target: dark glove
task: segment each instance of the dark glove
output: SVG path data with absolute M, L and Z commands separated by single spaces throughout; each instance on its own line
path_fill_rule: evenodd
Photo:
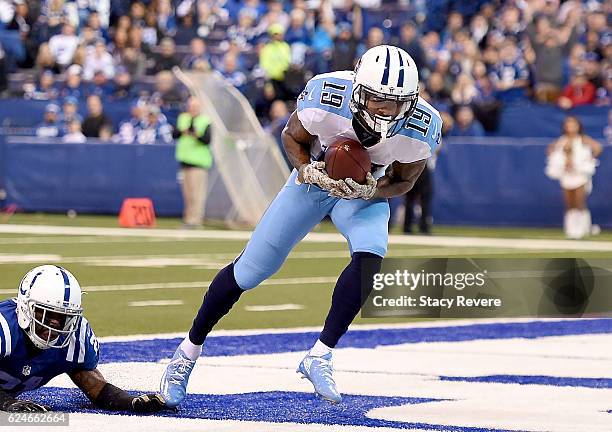
M 134 412 L 147 413 L 156 412 L 167 408 L 165 399 L 161 394 L 157 393 L 152 393 L 148 394 L 144 394 L 134 398 L 132 401 L 132 407 Z
M 22 400 L 14 399 L 5 402 L 2 406 L 2 410 L 10 412 L 45 412 L 52 411 L 50 407 L 45 405 L 39 404 L 35 402 L 27 400 Z

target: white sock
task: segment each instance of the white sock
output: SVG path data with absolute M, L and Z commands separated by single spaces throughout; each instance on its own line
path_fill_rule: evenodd
M 197 360 L 202 352 L 202 345 L 196 345 L 191 342 L 188 336 L 181 342 L 180 347 L 187 357 L 192 360 Z
M 582 220 L 580 210 L 576 209 L 567 210 L 566 218 L 567 225 L 566 230 L 566 236 L 571 239 L 578 239 L 583 236 L 582 231 Z
M 571 228 L 570 229 L 571 210 L 566 210 L 565 214 L 564 215 L 564 221 L 563 223 L 564 233 L 567 238 L 570 238 Z
M 592 223 L 590 211 L 588 209 L 585 209 L 581 210 L 583 229 L 583 236 L 586 236 L 590 234 L 591 230 Z
M 311 349 L 309 352 L 309 355 L 317 357 L 321 357 L 327 354 L 332 352 L 332 348 L 329 347 L 319 340 L 317 340 L 315 344 Z

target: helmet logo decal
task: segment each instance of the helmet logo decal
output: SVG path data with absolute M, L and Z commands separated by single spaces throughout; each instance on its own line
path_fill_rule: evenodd
M 25 376 L 29 376 L 31 372 L 31 367 L 29 365 L 25 365 L 22 370 L 22 374 Z
M 389 76 L 390 62 L 390 57 L 389 48 L 386 49 L 386 54 L 385 67 L 381 83 L 383 85 L 388 85 Z
M 34 284 L 35 283 L 37 278 L 42 274 L 42 272 L 38 272 L 34 277 L 31 282 L 29 288 L 31 289 Z M 26 295 L 27 293 L 26 289 L 22 286 L 20 288 L 20 292 L 22 295 Z
M 64 283 L 64 289 L 65 287 L 64 294 L 64 302 L 68 304 L 70 297 L 70 284 L 68 276 L 64 269 L 58 266 L 58 268 L 60 271 L 62 275 Z

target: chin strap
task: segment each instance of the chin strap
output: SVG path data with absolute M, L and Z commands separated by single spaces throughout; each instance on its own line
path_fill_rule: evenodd
M 358 139 L 363 146 L 367 148 L 375 145 L 380 142 L 381 138 L 380 136 L 374 133 L 369 130 L 364 126 L 362 121 L 357 117 L 357 113 L 353 115 L 352 125 Z

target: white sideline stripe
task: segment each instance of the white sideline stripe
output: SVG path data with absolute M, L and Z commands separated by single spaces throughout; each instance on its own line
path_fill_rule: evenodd
M 159 306 L 170 306 L 181 305 L 185 303 L 181 300 L 151 300 L 149 301 L 136 301 L 128 302 L 128 306 L 133 307 L 138 307 Z
M 277 311 L 294 310 L 301 310 L 305 308 L 304 305 L 290 303 L 288 304 L 264 305 L 248 305 L 244 307 L 244 311 L 257 312 Z
M 104 243 L 129 243 L 152 242 L 164 242 L 168 239 L 160 238 L 126 238 L 114 237 L 100 238 L 100 236 L 89 236 L 81 237 L 77 236 L 73 237 L 67 237 L 60 235 L 52 237 L 45 237 L 41 236 L 33 237 L 24 237 L 6 238 L 2 239 L 2 244 L 11 244 L 15 245 L 30 244 L 71 244 Z M 190 239 L 186 238 L 180 240 L 200 240 L 198 239 Z
M 465 326 L 476 324 L 524 323 L 533 322 L 548 322 L 569 321 L 575 319 L 564 319 L 544 318 L 540 319 L 526 318 L 496 318 L 494 319 L 476 319 L 426 320 L 408 323 L 352 324 L 351 325 L 349 331 L 356 331 L 421 328 Z M 297 333 L 321 332 L 323 326 L 306 326 L 304 327 L 276 328 L 244 329 L 222 330 L 213 330 L 208 337 L 241 336 L 248 336 L 264 334 Z M 112 336 L 108 336 L 97 338 L 102 342 L 126 342 L 130 341 L 164 339 L 184 338 L 188 332 L 170 332 L 168 333 L 143 334 Z M 582 321 L 590 318 L 578 318 Z
M 5 265 L 19 263 L 47 263 L 82 264 L 94 266 L 123 267 L 153 267 L 188 266 L 207 270 L 220 268 L 225 261 L 232 260 L 237 257 L 238 253 L 232 252 L 230 253 L 175 254 L 167 255 L 127 255 L 79 256 L 75 257 L 49 254 L 0 254 L 0 265 Z M 463 256 L 467 254 L 476 255 L 506 254 L 507 250 L 475 248 L 444 248 L 441 252 L 440 248 L 416 248 L 393 250 L 386 254 L 387 258 L 414 257 L 435 256 L 439 254 L 446 256 L 452 256 L 456 255 Z M 350 256 L 348 249 L 344 250 L 304 251 L 292 252 L 286 259 L 346 259 Z M 526 251 L 523 253 L 542 253 L 539 251 Z
M 496 238 L 470 237 L 436 236 L 414 236 L 392 235 L 388 237 L 390 244 L 456 247 L 481 247 L 559 251 L 568 250 L 597 251 L 612 251 L 612 241 L 586 241 L 564 240 Z M 51 226 L 35 225 L 0 225 L 0 233 L 15 233 L 48 235 L 53 234 L 58 235 L 89 236 L 87 235 L 118 237 L 136 237 L 186 239 L 225 240 L 246 241 L 251 237 L 251 231 L 235 231 L 213 230 L 192 231 L 186 232 L 181 230 L 161 229 L 149 229 L 107 228 Z M 333 233 L 309 233 L 303 241 L 317 243 L 345 243 L 346 239 L 341 234 Z
M 106 285 L 82 287 L 84 292 L 128 291 L 166 289 L 195 288 L 205 288 L 209 286 L 212 281 L 193 281 L 191 282 L 180 282 L 158 283 L 123 285 Z M 292 278 L 269 279 L 263 282 L 262 285 L 285 285 L 308 284 L 318 284 L 335 283 L 337 279 L 337 275 L 332 277 L 314 277 Z M 0 289 L 0 294 L 13 294 L 17 290 L 13 289 Z
M 45 262 L 59 262 L 63 259 L 61 255 L 51 254 L 0 254 L 0 264 L 30 263 Z

